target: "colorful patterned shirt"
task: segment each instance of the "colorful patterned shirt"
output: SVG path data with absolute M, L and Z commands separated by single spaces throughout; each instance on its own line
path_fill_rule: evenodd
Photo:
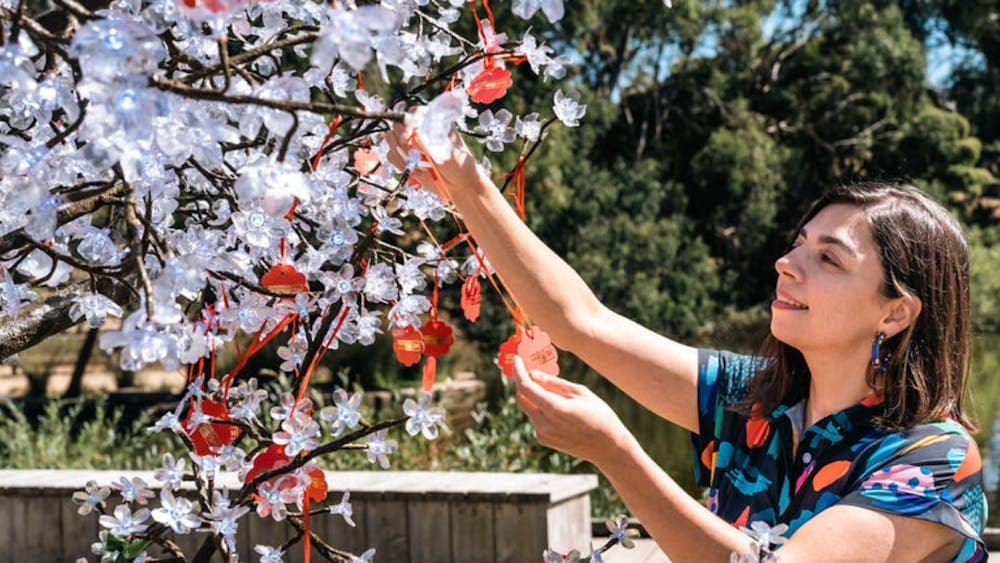
M 788 524 L 788 537 L 815 515 L 834 504 L 846 504 L 936 522 L 959 532 L 966 538 L 955 560 L 962 563 L 986 560 L 986 551 L 981 537 L 987 517 L 986 497 L 982 485 L 982 461 L 976 444 L 964 428 L 950 421 L 925 424 L 900 432 L 883 431 L 874 426 L 871 418 L 881 410 L 881 399 L 873 395 L 858 404 L 828 416 L 808 428 L 800 429 L 805 404 L 781 405 L 768 414 L 754 417 L 732 407 L 748 399 L 750 382 L 763 362 L 759 358 L 710 350 L 699 350 L 699 378 L 698 385 L 699 433 L 692 433 L 696 480 L 709 489 L 708 508 L 737 527 L 761 520 L 769 525 Z

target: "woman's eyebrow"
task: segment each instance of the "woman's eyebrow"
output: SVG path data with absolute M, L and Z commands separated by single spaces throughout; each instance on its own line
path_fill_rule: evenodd
M 855 258 L 859 256 L 859 252 L 855 248 L 855 247 L 842 239 L 831 235 L 823 235 L 819 237 L 819 242 L 825 244 L 829 244 L 837 246 L 841 248 L 851 256 Z M 806 229 L 802 228 L 797 235 L 804 239 L 808 238 Z

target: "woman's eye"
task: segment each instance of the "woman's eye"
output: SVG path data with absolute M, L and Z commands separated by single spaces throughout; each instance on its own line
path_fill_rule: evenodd
M 839 264 L 833 258 L 830 254 L 826 253 L 822 253 L 822 260 L 825 262 L 830 264 L 834 266 L 839 266 Z

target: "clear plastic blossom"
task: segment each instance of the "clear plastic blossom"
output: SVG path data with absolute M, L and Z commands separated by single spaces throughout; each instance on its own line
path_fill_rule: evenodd
M 623 514 L 612 520 L 606 520 L 605 524 L 608 531 L 614 539 L 617 539 L 622 546 L 627 549 L 631 549 L 635 547 L 633 539 L 639 537 L 639 530 L 629 527 L 628 517 Z
M 120 318 L 123 313 L 122 308 L 109 298 L 99 293 L 85 293 L 77 296 L 74 300 L 69 312 L 69 316 L 74 322 L 79 321 L 81 317 L 85 317 L 88 323 L 91 328 L 98 328 L 103 325 L 108 315 Z
M 377 550 L 374 548 L 370 548 L 361 554 L 360 556 L 354 557 L 352 563 L 371 563 Z
M 118 491 L 122 497 L 127 502 L 135 502 L 141 505 L 146 505 L 150 499 L 155 496 L 153 492 L 148 489 L 148 485 L 144 480 L 139 477 L 134 477 L 130 479 L 125 476 L 121 476 L 118 481 L 112 483 L 111 487 Z
M 388 456 L 392 454 L 397 450 L 398 444 L 394 439 L 387 438 L 388 433 L 388 429 L 383 429 L 369 436 L 367 443 L 367 450 L 366 454 L 369 462 L 373 463 L 377 462 L 384 469 L 388 469 L 390 465 Z
M 512 7 L 512 12 L 523 19 L 530 19 L 540 8 L 551 23 L 554 23 L 562 19 L 564 15 L 564 7 L 563 0 L 513 0 Z
M 577 96 L 576 98 L 564 95 L 561 90 L 557 90 L 554 97 L 554 103 L 553 110 L 557 118 L 565 125 L 571 127 L 575 127 L 579 126 L 579 121 L 584 115 L 586 111 L 586 105 L 580 104 Z
M 536 111 L 522 117 L 518 116 L 515 123 L 515 133 L 519 136 L 530 142 L 534 142 L 538 141 L 541 135 L 542 124 L 539 119 L 539 115 Z
M 740 530 L 747 534 L 756 540 L 760 546 L 770 550 L 772 546 L 779 546 L 787 542 L 789 539 L 783 536 L 788 532 L 789 526 L 783 523 L 772 526 L 762 520 L 750 522 L 750 528 L 741 527 Z
M 260 555 L 259 563 L 282 563 L 283 561 L 284 552 L 279 547 L 275 547 L 259 544 L 253 549 Z
M 163 457 L 163 466 L 154 473 L 154 478 L 163 483 L 165 488 L 169 488 L 176 490 L 180 488 L 184 474 L 186 461 L 182 458 L 175 461 L 172 453 L 165 453 Z
M 412 436 L 421 433 L 426 438 L 433 441 L 438 435 L 440 426 L 444 425 L 445 413 L 444 408 L 432 406 L 432 393 L 424 391 L 419 396 L 418 402 L 408 397 L 403 404 L 403 411 L 409 418 L 406 423 L 406 432 Z
M 222 536 L 232 551 L 236 546 L 236 536 L 239 526 L 239 520 L 251 510 L 249 506 L 232 506 L 228 497 L 224 492 L 216 490 L 213 494 L 213 502 L 210 511 L 203 514 L 213 532 Z
M 458 122 L 463 119 L 467 99 L 463 93 L 451 90 L 441 94 L 429 103 L 427 107 L 407 117 L 419 135 L 430 157 L 437 162 L 444 162 L 450 157 L 454 149 L 454 144 L 450 136 L 453 129 Z
M 485 110 L 479 116 L 479 126 L 476 127 L 475 132 L 482 135 L 479 139 L 481 143 L 485 144 L 488 150 L 495 152 L 499 152 L 503 151 L 505 144 L 515 141 L 516 135 L 516 131 L 509 125 L 514 116 L 506 109 L 500 109 L 495 116 L 491 110 Z
M 99 506 L 101 506 L 110 495 L 111 491 L 109 487 L 97 485 L 96 481 L 91 480 L 86 483 L 85 491 L 78 491 L 73 493 L 72 498 L 73 503 L 79 506 L 77 510 L 78 514 L 83 515 L 87 515 Z
M 340 436 L 344 431 L 357 427 L 361 417 L 359 410 L 363 394 L 357 392 L 348 397 L 347 392 L 341 388 L 337 388 L 333 395 L 334 406 L 328 406 L 323 408 L 320 413 L 320 417 L 331 425 L 330 430 L 331 435 L 335 437 Z
M 143 524 L 150 516 L 150 511 L 145 508 L 139 510 L 133 513 L 128 505 L 121 504 L 115 507 L 112 515 L 105 514 L 100 516 L 99 523 L 103 528 L 108 528 L 110 532 L 119 537 L 125 537 L 135 533 L 139 533 L 143 532 L 149 528 L 149 524 Z
M 339 503 L 330 505 L 329 512 L 333 514 L 341 515 L 349 526 L 356 527 L 356 524 L 353 519 L 353 507 L 349 501 L 350 495 L 350 491 L 345 491 Z
M 165 488 L 161 490 L 160 497 L 161 506 L 153 510 L 151 514 L 154 520 L 170 528 L 177 534 L 186 534 L 202 525 L 199 517 L 193 513 L 194 505 L 190 500 L 182 497 L 175 497 L 169 489 Z
M 318 438 L 320 431 L 320 427 L 312 418 L 303 416 L 294 416 L 283 421 L 281 425 L 282 430 L 273 435 L 273 443 L 284 445 L 285 454 L 290 457 L 294 457 L 303 452 L 307 452 L 316 448 L 319 444 Z

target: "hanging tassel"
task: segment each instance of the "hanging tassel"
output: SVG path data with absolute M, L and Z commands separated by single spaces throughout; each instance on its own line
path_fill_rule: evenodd
M 423 368 L 423 372 L 422 387 L 423 391 L 429 392 L 431 391 L 436 380 L 437 362 L 437 358 L 432 356 L 426 358 Z
M 308 491 L 303 493 L 304 497 L 303 502 L 303 515 L 304 551 L 303 555 L 304 563 L 310 563 L 311 553 L 310 513 L 310 501 Z

